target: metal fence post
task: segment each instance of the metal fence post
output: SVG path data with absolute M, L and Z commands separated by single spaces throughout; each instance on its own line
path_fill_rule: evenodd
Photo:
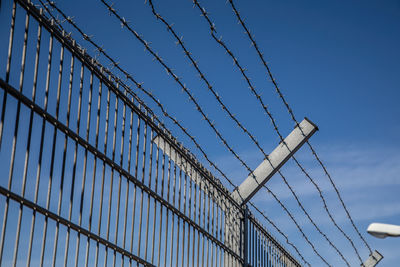
M 249 211 L 247 205 L 244 209 L 244 227 L 242 235 L 243 235 L 243 239 L 244 247 L 243 245 L 244 252 L 243 250 L 244 260 L 244 267 L 248 267 L 249 266 L 248 261 L 249 250 L 248 241 L 248 229 L 249 231 L 248 225 L 249 227 L 248 219 L 248 215 Z

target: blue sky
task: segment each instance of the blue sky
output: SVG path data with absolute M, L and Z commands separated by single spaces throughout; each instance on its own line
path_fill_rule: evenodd
M 268 1 L 255 0 L 238 2 L 237 6 L 265 56 L 282 91 L 299 119 L 307 116 L 321 129 L 310 139 L 331 173 L 357 225 L 373 249 L 379 250 L 385 257 L 379 266 L 396 266 L 400 259 L 398 255 L 399 240 L 393 239 L 378 240 L 366 234 L 366 228 L 370 222 L 400 223 L 400 137 L 400 87 L 400 1 Z M 247 176 L 247 172 L 233 156 L 225 149 L 185 95 L 163 68 L 144 48 L 106 9 L 100 1 L 57 1 L 58 6 L 74 19 L 87 34 L 93 34 L 95 40 L 127 70 L 157 96 L 169 112 L 178 118 L 200 142 L 214 162 L 238 184 Z M 253 96 L 230 58 L 211 38 L 207 23 L 190 1 L 154 1 L 156 8 L 183 38 L 184 42 L 215 89 L 229 108 L 256 137 L 266 151 L 272 151 L 280 141 L 267 117 Z M 148 4 L 138 1 L 119 1 L 114 6 L 158 53 L 190 89 L 206 112 L 239 155 L 254 169 L 262 160 L 262 155 L 250 141 L 234 124 L 221 109 L 162 23 L 155 19 Z M 255 52 L 226 1 L 201 1 L 216 24 L 218 34 L 233 51 L 277 120 L 281 132 L 286 136 L 293 128 L 293 123 L 273 88 Z M 290 160 L 282 170 L 311 215 L 345 255 L 354 266 L 358 264 L 350 245 L 334 227 L 324 211 L 318 193 Z M 364 258 L 369 254 L 352 228 L 331 186 L 306 147 L 298 152 L 298 157 L 323 190 L 336 220 L 351 237 Z M 306 243 L 288 217 L 266 192 L 260 191 L 253 199 L 287 234 L 313 266 L 320 266 L 321 262 Z M 335 253 L 310 225 L 279 177 L 275 176 L 268 184 L 293 213 L 312 240 L 335 267 L 343 264 Z M 164 120 L 176 136 L 202 160 L 201 156 L 190 141 L 168 121 Z M 149 106 L 162 116 L 150 99 L 138 92 Z M 83 46 L 88 45 L 77 35 L 73 35 Z M 88 49 L 89 54 L 95 55 L 94 49 Z M 281 237 L 271 229 L 279 241 Z

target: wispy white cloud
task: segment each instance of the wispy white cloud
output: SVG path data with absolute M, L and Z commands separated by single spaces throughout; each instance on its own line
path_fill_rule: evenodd
M 332 144 L 317 148 L 322 159 L 327 166 L 357 226 L 374 248 L 376 247 L 376 240 L 365 233 L 365 229 L 370 222 L 377 221 L 391 223 L 400 222 L 400 200 L 399 196 L 400 188 L 400 152 L 393 147 L 361 144 L 343 145 Z M 316 189 L 291 160 L 282 170 L 306 209 L 317 224 L 322 229 L 343 249 L 350 245 L 336 229 L 323 208 L 322 202 Z M 355 232 L 330 182 L 307 149 L 302 149 L 296 156 L 306 168 L 309 173 L 322 190 L 328 206 L 336 221 L 352 238 L 366 257 L 367 253 L 361 241 Z M 270 218 L 296 242 L 304 249 L 309 249 L 296 227 L 284 211 L 264 189 L 255 195 L 253 201 L 267 213 Z M 278 175 L 269 180 L 268 185 L 294 215 L 303 229 L 317 243 L 322 240 L 321 244 L 326 245 L 324 240 L 315 230 L 298 206 L 291 193 Z M 248 175 L 236 161 L 227 158 L 217 161 L 228 170 L 229 177 L 235 177 L 237 184 Z M 252 156 L 251 150 L 244 153 L 252 166 L 257 166 L 261 160 L 256 156 Z M 334 251 L 326 250 L 327 257 L 338 258 Z M 389 251 L 383 251 L 388 258 L 396 257 Z M 349 254 L 350 258 L 356 255 Z

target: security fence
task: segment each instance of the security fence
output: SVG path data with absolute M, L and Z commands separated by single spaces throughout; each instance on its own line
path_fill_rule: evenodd
M 1 231 L 0 236 L 0 266 L 113 266 L 117 265 L 156 266 L 301 266 L 298 262 L 276 241 L 248 210 L 238 205 L 231 197 L 230 192 L 175 139 L 151 111 L 135 96 L 122 89 L 119 82 L 68 35 L 29 1 L 15 0 L 9 10 L 4 3 L 0 13 L 2 21 L 11 20 L 11 24 L 2 24 L 0 33 L 2 38 L 9 34 L 8 50 L 4 37 L 2 40 L 0 55 L 1 68 L 5 68 L 0 77 L 0 165 L 1 169 L 0 190 Z

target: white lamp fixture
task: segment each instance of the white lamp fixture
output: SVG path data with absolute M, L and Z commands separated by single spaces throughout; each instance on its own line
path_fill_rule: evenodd
M 389 236 L 392 237 L 399 237 L 400 235 L 400 226 L 396 225 L 387 224 L 377 223 L 374 223 L 370 224 L 367 230 L 368 233 L 378 238 L 385 238 Z

